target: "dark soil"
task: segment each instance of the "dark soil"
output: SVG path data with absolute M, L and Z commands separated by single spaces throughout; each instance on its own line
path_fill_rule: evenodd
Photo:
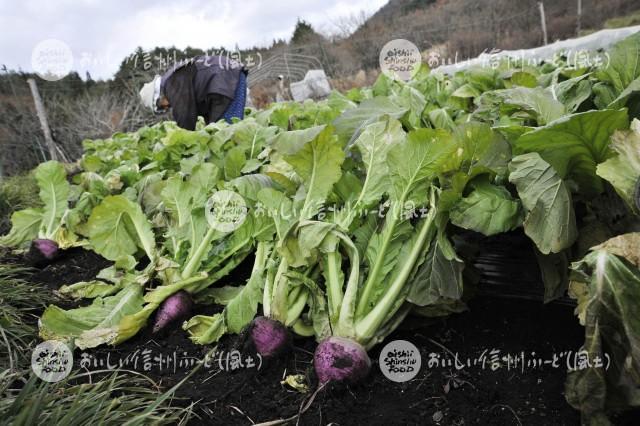
M 557 369 L 551 366 L 507 368 L 506 362 L 494 372 L 490 366 L 490 350 L 500 350 L 500 356 L 517 355 L 524 351 L 526 358 L 551 360 L 554 354 L 578 349 L 582 341 L 582 330 L 575 320 L 569 307 L 554 305 L 546 306 L 532 302 L 491 299 L 477 299 L 471 304 L 469 312 L 434 321 L 426 327 L 422 319 L 412 318 L 386 340 L 404 339 L 419 347 L 422 358 L 422 369 L 415 379 L 405 383 L 393 383 L 381 373 L 377 361 L 382 344 L 371 352 L 373 363 L 371 374 L 362 384 L 350 387 L 338 386 L 318 392 L 310 406 L 300 417 L 300 424 L 432 424 L 451 425 L 474 424 L 510 425 L 514 424 L 557 425 L 579 424 L 579 415 L 564 400 L 563 393 L 566 367 L 563 363 Z M 195 412 L 201 417 L 192 424 L 245 425 L 295 416 L 312 393 L 302 394 L 280 383 L 289 374 L 304 374 L 311 391 L 316 387 L 311 365 L 315 343 L 309 339 L 296 340 L 288 357 L 262 366 L 261 370 L 244 368 L 234 371 L 221 371 L 215 356 L 209 368 L 201 367 L 178 391 L 176 396 L 199 402 Z M 173 362 L 174 355 L 180 360 L 203 357 L 209 348 L 194 346 L 178 328 L 156 340 L 146 332 L 115 350 L 99 349 L 87 353 L 93 363 L 89 368 L 95 370 L 101 367 L 98 360 L 108 361 L 113 365 L 133 354 L 138 354 L 137 371 L 142 372 L 166 387 L 172 386 L 188 374 L 189 368 Z M 428 367 L 430 352 L 454 361 L 449 352 L 457 353 L 461 362 L 481 360 L 484 351 L 487 362 L 484 369 L 479 365 L 458 369 L 454 367 Z M 231 337 L 224 340 L 218 348 L 224 356 L 237 347 L 245 357 L 253 354 L 240 339 Z M 150 367 L 145 372 L 143 350 L 149 350 Z M 171 361 L 160 371 L 160 356 Z M 133 360 L 126 367 L 133 368 Z
M 178 326 L 163 335 L 153 336 L 148 329 L 116 348 L 102 348 L 76 352 L 75 362 L 80 368 L 92 371 L 121 367 L 144 374 L 165 391 L 189 376 L 176 392 L 180 406 L 195 402 L 193 425 L 247 425 L 298 416 L 292 423 L 315 425 L 337 424 L 344 425 L 403 425 L 408 424 L 477 425 L 579 425 L 579 414 L 566 403 L 563 395 L 566 367 L 562 361 L 557 367 L 538 364 L 539 360 L 549 361 L 565 352 L 578 350 L 583 340 L 583 330 L 577 322 L 570 306 L 524 300 L 478 297 L 470 303 L 468 312 L 440 319 L 409 318 L 401 327 L 370 353 L 373 364 L 369 377 L 357 386 L 329 386 L 314 394 L 317 384 L 311 367 L 315 342 L 311 339 L 296 339 L 289 355 L 272 362 L 264 361 L 260 369 L 247 367 L 234 370 L 225 365 L 226 356 L 237 349 L 245 361 L 249 356 L 258 364 L 258 359 L 241 335 L 224 337 L 211 362 L 193 371 L 193 365 L 214 348 L 194 345 Z M 110 263 L 89 251 L 73 250 L 52 264 L 34 274 L 32 280 L 54 289 L 61 284 L 91 279 Z M 422 359 L 422 368 L 414 379 L 404 383 L 393 383 L 382 374 L 378 365 L 379 352 L 385 343 L 396 339 L 408 340 L 419 348 Z M 287 375 L 303 374 L 310 392 L 302 393 L 280 383 Z M 504 359 L 496 370 L 491 369 L 491 350 L 500 357 L 525 355 L 524 365 L 508 366 Z M 453 360 L 455 353 L 464 367 L 428 365 L 433 356 Z M 196 307 L 196 313 L 209 314 L 220 311 L 220 307 Z M 619 424 L 635 424 L 632 419 Z
M 111 265 L 113 263 L 91 251 L 80 248 L 75 248 L 62 252 L 62 254 L 51 263 L 42 268 L 38 268 L 32 278 L 36 282 L 47 286 L 54 290 L 65 284 L 73 284 L 80 281 L 88 281 L 94 279 L 99 271 Z

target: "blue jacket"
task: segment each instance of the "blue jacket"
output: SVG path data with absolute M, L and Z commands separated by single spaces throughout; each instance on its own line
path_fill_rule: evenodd
M 244 109 L 246 85 L 246 71 L 241 64 L 229 58 L 217 56 L 200 56 L 188 61 L 184 61 L 173 66 L 161 77 L 161 94 L 167 97 L 171 106 L 174 119 L 180 127 L 191 130 L 195 129 L 196 120 L 199 115 L 204 117 L 207 122 L 217 121 L 233 104 L 238 111 L 238 103 L 242 103 L 242 113 Z M 239 96 L 238 87 L 241 81 L 245 82 L 245 87 L 242 91 L 242 96 Z

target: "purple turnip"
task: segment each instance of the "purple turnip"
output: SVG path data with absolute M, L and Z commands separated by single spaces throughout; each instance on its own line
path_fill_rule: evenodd
M 331 381 L 336 382 L 341 382 L 354 383 L 366 377 L 371 367 L 371 361 L 364 347 L 352 340 L 341 337 L 333 336 L 324 340 L 317 346 L 314 356 L 314 367 L 320 383 L 323 384 Z
M 287 328 L 280 322 L 263 316 L 254 319 L 250 326 L 249 335 L 254 345 L 256 350 L 262 357 L 271 358 L 276 356 L 284 352 L 289 348 L 291 340 L 291 335 Z
M 168 326 L 179 320 L 184 319 L 191 314 L 193 303 L 192 299 L 188 292 L 180 290 L 163 301 L 157 312 L 152 332 L 157 333 L 163 330 Z
M 60 251 L 58 245 L 55 241 L 47 239 L 36 239 L 32 241 L 29 251 L 26 255 L 27 261 L 34 266 L 43 266 L 48 264 L 56 258 L 58 257 Z

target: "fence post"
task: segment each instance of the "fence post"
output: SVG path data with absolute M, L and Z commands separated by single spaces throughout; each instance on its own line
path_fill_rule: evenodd
M 59 157 L 57 152 L 55 143 L 52 137 L 47 118 L 45 109 L 41 98 L 35 81 L 33 78 L 27 79 L 35 105 L 37 115 L 39 119 L 44 136 L 45 142 L 51 158 L 53 160 L 58 161 Z
M 547 31 L 546 24 L 545 14 L 543 2 L 538 2 L 539 9 L 540 13 L 541 25 L 542 28 L 544 45 L 547 45 L 548 43 Z
M 580 37 L 581 25 L 582 5 L 582 0 L 577 0 L 577 18 L 576 35 Z

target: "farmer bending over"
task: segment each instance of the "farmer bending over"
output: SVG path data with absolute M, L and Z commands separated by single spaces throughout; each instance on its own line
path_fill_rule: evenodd
M 190 130 L 194 130 L 198 116 L 202 116 L 207 124 L 223 118 L 230 123 L 232 117 L 243 118 L 246 98 L 246 78 L 247 72 L 242 65 L 228 58 L 217 56 L 200 56 L 191 60 L 179 63 L 172 67 L 161 76 L 157 75 L 152 81 L 144 85 L 140 92 L 141 102 L 159 114 L 171 108 L 174 119 L 180 127 Z

